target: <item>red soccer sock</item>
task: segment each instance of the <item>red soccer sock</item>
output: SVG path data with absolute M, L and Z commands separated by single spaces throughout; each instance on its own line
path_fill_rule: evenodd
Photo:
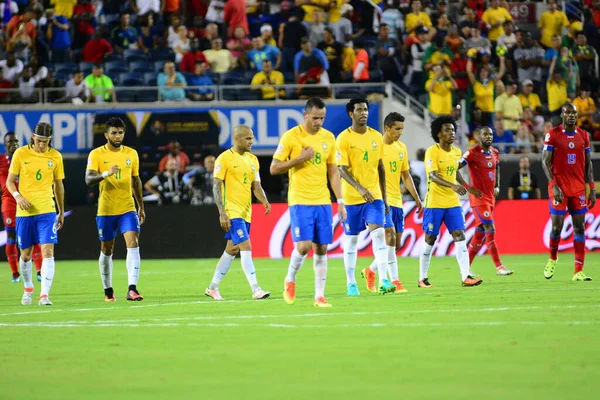
M 486 232 L 486 239 L 489 252 L 496 267 L 497 268 L 498 268 L 502 265 L 497 247 L 495 241 L 495 231 L 488 231 L 490 232 Z
M 17 245 L 13 243 L 7 243 L 6 246 L 5 250 L 7 259 L 11 270 L 13 274 L 18 274 L 19 272 L 19 265 L 18 260 L 19 256 L 18 252 Z
M 555 237 L 551 232 L 550 237 L 550 259 L 553 260 L 557 260 L 558 246 L 559 248 L 560 240 L 560 235 Z
M 471 241 L 468 248 L 469 254 L 469 264 L 472 264 L 473 260 L 482 247 L 485 237 L 484 231 L 477 228 Z
M 43 258 L 40 244 L 36 244 L 33 249 L 32 258 L 35 265 L 36 271 L 36 272 L 40 272 L 41 271 Z
M 585 235 L 575 235 L 574 242 L 575 262 L 574 266 L 574 270 L 575 274 L 582 271 L 584 267 L 585 255 Z

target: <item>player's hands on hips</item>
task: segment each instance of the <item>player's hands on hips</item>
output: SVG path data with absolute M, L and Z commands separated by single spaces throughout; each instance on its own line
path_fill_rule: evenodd
M 264 215 L 265 214 L 266 215 L 270 213 L 271 211 L 271 204 L 268 202 L 264 203 L 263 205 L 265 209 Z
M 470 186 L 467 190 L 469 193 L 473 195 L 477 198 L 482 198 L 483 196 L 482 192 L 475 188 L 471 187 Z
M 57 230 L 59 230 L 63 227 L 64 223 L 64 214 L 62 211 L 58 213 L 56 219 L 56 224 Z
M 343 223 L 346 221 L 347 217 L 347 213 L 346 208 L 344 204 L 339 204 L 338 207 L 338 212 L 340 216 L 341 219 L 340 222 Z
M 227 232 L 230 230 L 230 221 L 228 217 L 224 211 L 223 213 L 221 213 L 219 218 L 221 227 Z
M 31 203 L 21 195 L 19 193 L 19 195 L 15 197 L 15 201 L 16 201 L 18 206 L 23 210 L 27 210 L 31 208 L 32 207 Z
M 359 194 L 368 202 L 372 202 L 375 200 L 374 197 L 371 192 L 367 189 L 363 187 L 361 187 L 359 191 Z
M 460 185 L 453 185 L 452 189 L 458 194 L 462 196 L 466 195 L 467 193 L 467 189 Z
M 555 184 L 555 185 L 552 186 L 553 196 L 553 201 L 557 204 L 563 203 L 564 195 L 562 191 L 559 187 L 559 186 Z
M 143 207 L 140 207 L 138 210 L 138 216 L 139 224 L 141 225 L 145 222 L 146 218 L 146 216 L 145 211 Z
M 498 197 L 500 192 L 500 188 L 499 187 L 495 187 L 494 190 L 494 197 Z
M 108 176 L 111 176 L 115 174 L 119 171 L 120 167 L 119 166 L 115 164 L 109 171 L 108 169 Z
M 313 148 L 309 146 L 304 146 L 298 158 L 301 162 L 304 162 L 310 160 L 314 157 L 314 152 Z

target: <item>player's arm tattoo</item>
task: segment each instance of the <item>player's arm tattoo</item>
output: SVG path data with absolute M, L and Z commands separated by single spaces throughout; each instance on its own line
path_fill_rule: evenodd
M 586 165 L 584 174 L 585 176 L 585 180 L 584 178 L 585 183 L 589 183 L 594 182 L 593 164 L 592 163 L 590 153 L 586 153 L 585 156 L 585 163 Z
M 498 163 L 496 167 L 496 176 L 495 185 L 494 187 L 499 189 L 500 187 L 500 164 Z
M 252 184 L 252 189 L 255 196 L 259 201 L 262 204 L 270 203 L 269 202 L 260 181 L 254 181 Z
M 55 180 L 54 185 L 54 190 L 57 208 L 58 213 L 64 213 L 64 192 L 65 194 L 63 180 Z
M 86 184 L 89 186 L 93 186 L 99 184 L 104 178 L 98 171 L 92 170 L 86 170 L 85 179 Z
M 216 204 L 218 208 L 220 214 L 223 214 L 225 211 L 225 207 L 223 199 L 223 187 L 224 181 L 216 178 L 214 178 L 213 189 L 213 197 Z
M 551 163 L 553 152 L 548 150 L 544 149 L 542 153 L 542 166 L 545 174 L 549 182 L 554 180 L 554 177 L 551 168 Z
M 386 182 L 385 173 L 385 167 L 383 163 L 383 160 L 380 159 L 378 163 L 378 171 L 380 188 L 382 195 L 383 202 L 387 204 Z
M 350 185 L 360 192 L 363 188 L 349 171 L 348 166 L 338 166 L 338 169 L 342 178 L 347 181 Z
M 420 199 L 418 192 L 415 187 L 413 179 L 410 173 L 410 169 L 406 171 L 402 171 L 402 180 L 405 186 L 415 201 Z
M 341 180 L 340 173 L 336 164 L 328 164 L 327 168 L 328 170 L 328 178 L 335 196 L 336 196 L 336 199 L 342 199 L 341 184 Z
M 143 188 L 141 178 L 138 176 L 132 176 L 132 180 L 131 182 L 133 195 L 138 206 L 138 207 L 143 209 L 144 205 L 143 204 Z

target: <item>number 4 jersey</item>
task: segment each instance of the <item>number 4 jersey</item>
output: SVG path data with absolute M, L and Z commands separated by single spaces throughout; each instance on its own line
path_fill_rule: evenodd
M 588 132 L 577 127 L 574 132 L 566 132 L 561 124 L 549 130 L 545 137 L 544 144 L 544 149 L 552 152 L 551 169 L 556 181 L 566 197 L 577 197 L 585 194 L 585 183 L 584 179 L 585 165 L 585 155 L 590 152 L 590 141 Z
M 450 151 L 446 151 L 441 148 L 439 144 L 435 144 L 427 149 L 425 156 L 425 163 L 427 178 L 427 192 L 425 202 L 425 208 L 449 208 L 456 207 L 461 205 L 457 193 L 450 188 L 439 185 L 430 179 L 429 174 L 434 171 L 438 171 L 438 175 L 443 179 L 453 184 L 457 184 L 456 175 L 461 157 L 461 152 L 459 148 L 452 146 Z

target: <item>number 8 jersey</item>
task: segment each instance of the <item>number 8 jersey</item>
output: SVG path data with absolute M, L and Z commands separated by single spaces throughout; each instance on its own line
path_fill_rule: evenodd
M 552 151 L 551 169 L 557 183 L 560 188 L 566 197 L 577 197 L 585 194 L 585 183 L 584 179 L 585 167 L 585 155 L 591 151 L 590 146 L 590 141 L 588 132 L 577 127 L 574 132 L 566 132 L 561 124 L 549 130 L 545 137 L 544 144 L 544 149 L 548 151 Z

